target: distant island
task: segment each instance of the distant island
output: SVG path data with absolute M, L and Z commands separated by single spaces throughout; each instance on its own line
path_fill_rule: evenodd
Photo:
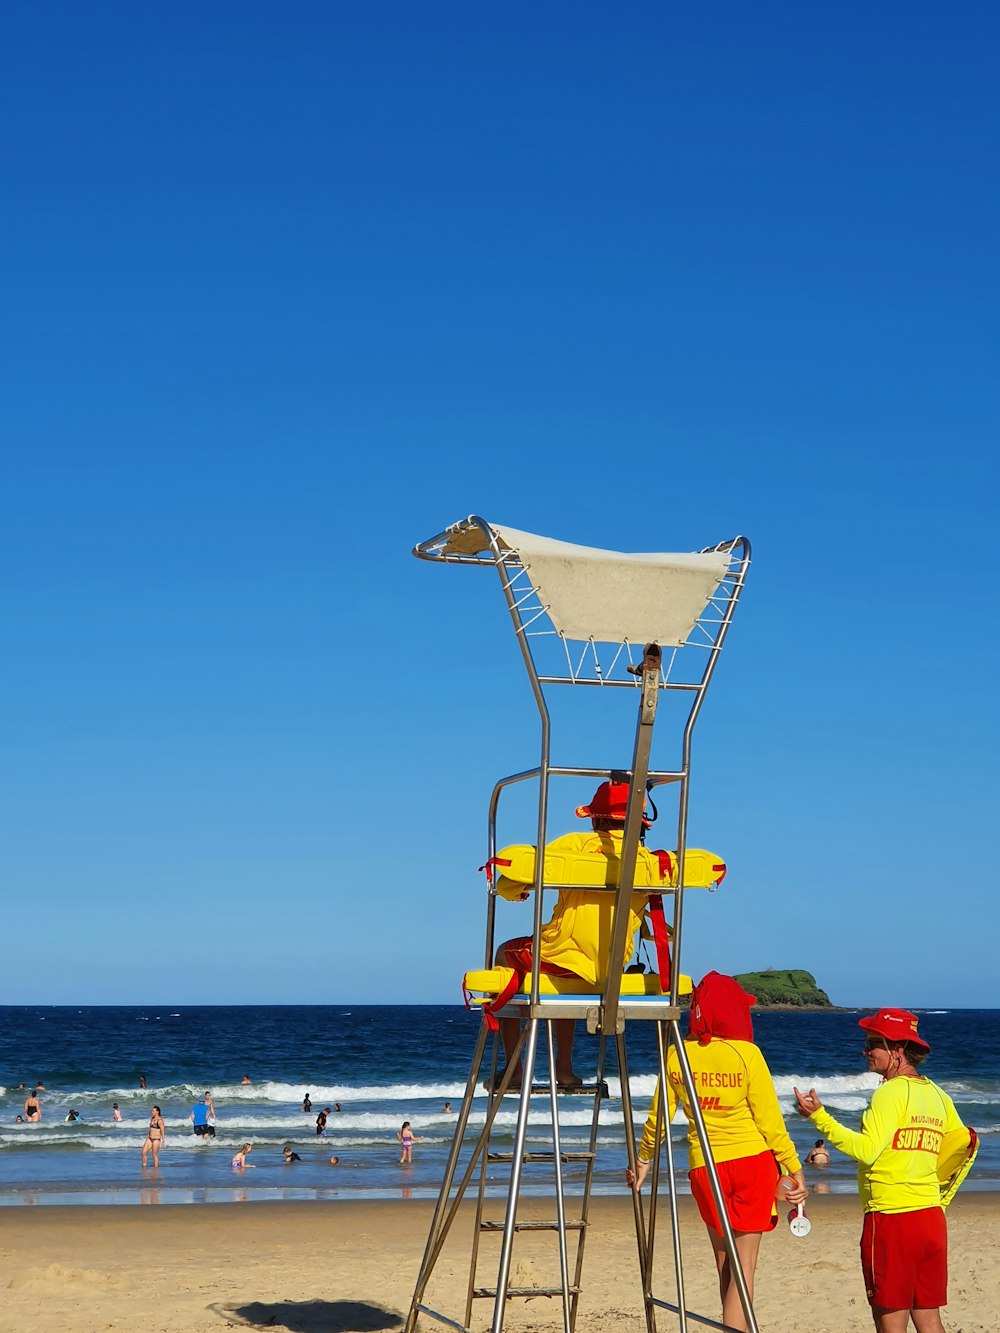
M 834 1008 L 826 992 L 818 987 L 814 976 L 806 970 L 768 970 L 735 975 L 736 979 L 745 990 L 757 997 L 758 1006 L 774 1006 L 807 1008 Z

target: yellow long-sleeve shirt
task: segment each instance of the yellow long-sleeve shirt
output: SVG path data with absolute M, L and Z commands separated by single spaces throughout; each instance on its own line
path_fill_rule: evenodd
M 831 1145 L 859 1162 L 858 1188 L 865 1212 L 902 1213 L 940 1205 L 941 1195 L 937 1166 L 944 1135 L 964 1128 L 950 1097 L 927 1078 L 899 1076 L 878 1086 L 862 1118 L 860 1132 L 841 1125 L 824 1107 L 809 1117 Z
M 755 1155 L 770 1149 L 786 1174 L 800 1170 L 801 1164 L 785 1126 L 770 1072 L 759 1048 L 751 1042 L 714 1038 L 706 1045 L 687 1040 L 685 1046 L 714 1158 L 717 1163 Z M 691 1116 L 690 1103 L 683 1082 L 676 1051 L 672 1046 L 667 1057 L 668 1107 L 666 1121 L 670 1123 L 679 1101 L 689 1121 L 689 1163 L 691 1170 L 704 1165 L 704 1157 Z M 653 1099 L 637 1156 L 643 1161 L 651 1161 L 656 1149 L 657 1089 Z
M 592 984 L 604 978 L 614 925 L 614 893 L 585 889 L 559 890 L 552 916 L 541 930 L 541 956 L 546 962 L 564 968 Z M 619 831 L 567 834 L 547 845 L 550 850 L 620 856 L 622 835 Z M 633 952 L 635 933 L 639 930 L 648 895 L 634 892 L 631 898 L 628 935 L 622 967 L 626 965 Z M 510 900 L 520 898 L 524 891 L 524 886 L 502 878 L 497 889 L 499 895 Z

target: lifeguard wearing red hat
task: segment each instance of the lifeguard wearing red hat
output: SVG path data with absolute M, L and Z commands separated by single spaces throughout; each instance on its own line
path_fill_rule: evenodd
M 883 1008 L 870 1017 L 859 1020 L 859 1026 L 868 1031 L 874 1032 L 890 1041 L 905 1041 L 929 1053 L 931 1048 L 918 1034 L 918 1018 L 908 1010 L 892 1008 Z
M 864 1051 L 868 1070 L 883 1078 L 862 1118 L 860 1133 L 842 1125 L 825 1109 L 814 1088 L 805 1093 L 794 1089 L 799 1112 L 809 1118 L 830 1145 L 858 1161 L 858 1187 L 865 1213 L 861 1244 L 862 1270 L 877 1329 L 903 1331 L 911 1318 L 921 1333 L 944 1333 L 939 1309 L 947 1303 L 947 1232 L 943 1209 L 972 1165 L 978 1144 L 975 1132 L 964 1126 L 949 1095 L 918 1071 L 931 1049 L 919 1034 L 917 1016 L 908 1010 L 889 1007 L 859 1020 L 859 1025 L 868 1035 Z
M 606 818 L 624 824 L 626 818 L 629 790 L 629 783 L 606 781 L 600 784 L 589 805 L 576 807 L 577 817 Z M 645 815 L 645 803 L 642 820 L 643 826 L 648 829 L 653 822 Z
M 551 918 L 540 930 L 540 970 L 557 976 L 577 976 L 589 983 L 597 981 L 606 965 L 607 941 L 613 936 L 614 898 L 610 893 L 584 889 L 559 889 Z M 548 845 L 547 851 L 564 849 L 620 859 L 628 796 L 628 782 L 601 782 L 588 806 L 577 807 L 577 816 L 591 818 L 592 833 L 564 835 Z M 582 1084 L 572 1067 L 572 1051 L 576 1025 L 573 1019 L 555 1019 L 556 1082 L 563 1089 L 574 1089 Z M 531 936 L 522 936 L 503 942 L 496 951 L 495 965 L 514 969 L 514 984 L 531 969 Z M 637 891 L 631 897 L 626 952 L 621 965 L 625 967 L 634 950 L 634 943 L 648 900 L 648 895 Z M 520 1019 L 506 1016 L 498 1020 L 507 1063 L 513 1060 L 520 1033 Z M 496 890 L 500 896 L 519 901 L 529 897 L 525 885 L 501 881 Z M 514 1069 L 510 1083 L 517 1087 L 522 1071 Z M 499 1011 L 506 996 L 501 995 L 493 1005 Z M 649 828 L 650 820 L 644 817 L 643 824 Z

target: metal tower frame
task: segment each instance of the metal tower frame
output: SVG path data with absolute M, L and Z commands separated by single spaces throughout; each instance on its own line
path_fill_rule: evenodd
M 742 535 L 691 555 L 626 555 L 560 543 L 489 523 L 475 514 L 414 547 L 416 558 L 445 563 L 496 567 L 535 700 L 541 727 L 539 764 L 497 782 L 489 806 L 488 857 L 497 853 L 496 822 L 500 798 L 513 784 L 538 781 L 531 982 L 502 1011 L 526 1020 L 518 1049 L 523 1070 L 512 1153 L 490 1152 L 490 1137 L 518 1058 L 498 1078 L 496 1038 L 489 1061 L 491 1095 L 484 1123 L 463 1166 L 474 1095 L 487 1058 L 488 1026 L 481 1028 L 404 1333 L 413 1333 L 419 1315 L 469 1333 L 474 1300 L 493 1300 L 492 1333 L 502 1333 L 506 1301 L 517 1296 L 559 1295 L 564 1333 L 574 1333 L 582 1275 L 607 1040 L 616 1042 L 628 1160 L 635 1170 L 636 1150 L 625 1035 L 628 1019 L 657 1022 L 661 1122 L 667 1105 L 666 1062 L 669 1045 L 674 1045 L 705 1161 L 727 1253 L 750 1333 L 759 1332 L 727 1213 L 680 1028 L 682 934 L 692 736 L 748 573 L 751 545 Z M 549 995 L 542 991 L 539 941 L 544 919 L 543 892 L 564 886 L 543 883 L 549 788 L 553 777 L 612 777 L 611 769 L 561 767 L 551 763 L 551 721 L 545 690 L 558 685 L 630 688 L 639 693 L 631 769 L 613 773 L 630 784 L 617 885 L 606 890 L 615 895 L 614 928 L 600 994 Z M 628 941 L 628 922 L 646 793 L 666 782 L 679 786 L 676 846 L 679 885 L 668 891 L 673 901 L 670 977 L 660 979 L 660 997 L 622 995 L 621 963 Z M 561 1141 L 551 1022 L 581 1018 L 598 1038 L 598 1081 L 584 1092 L 595 1097 L 588 1151 L 568 1154 Z M 652 1291 L 660 1158 L 654 1157 L 648 1217 L 638 1194 L 632 1195 L 647 1333 L 656 1333 L 656 1309 L 676 1313 L 680 1333 L 687 1333 L 689 1320 L 721 1330 L 727 1326 L 686 1309 L 673 1147 L 664 1133 L 677 1301 L 657 1298 Z M 426 1289 L 467 1191 L 478 1170 L 477 1205 L 464 1319 L 459 1320 L 426 1304 Z M 560 1286 L 520 1289 L 510 1285 L 514 1239 L 521 1231 L 545 1229 L 558 1236 Z M 552 1222 L 523 1222 L 518 1216 L 524 1165 L 541 1159 L 553 1163 L 556 1216 Z M 652 737 L 659 702 L 665 694 L 687 702 L 678 762 L 670 769 L 650 768 Z M 510 1160 L 511 1173 L 503 1222 L 483 1220 L 488 1163 Z M 552 1152 L 525 1151 L 532 1094 L 549 1094 Z M 587 1163 L 580 1217 L 567 1220 L 563 1165 L 579 1159 Z M 502 1235 L 495 1287 L 476 1284 L 481 1236 L 493 1232 Z M 487 907 L 485 961 L 490 967 L 494 950 L 496 898 L 491 886 Z M 550 1075 L 548 1085 L 536 1081 L 535 1072 L 543 1023 Z M 577 1232 L 577 1251 L 571 1272 L 567 1232 Z M 628 633 L 639 622 L 645 647 Z M 663 614 L 640 608 L 662 600 Z

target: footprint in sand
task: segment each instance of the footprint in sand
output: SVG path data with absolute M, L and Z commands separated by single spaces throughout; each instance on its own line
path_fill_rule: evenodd
M 66 1266 L 54 1262 L 45 1268 L 30 1268 L 15 1276 L 9 1285 L 13 1288 L 40 1291 L 45 1291 L 75 1285 L 108 1288 L 122 1288 L 127 1284 L 121 1279 L 113 1276 L 105 1271 Z

